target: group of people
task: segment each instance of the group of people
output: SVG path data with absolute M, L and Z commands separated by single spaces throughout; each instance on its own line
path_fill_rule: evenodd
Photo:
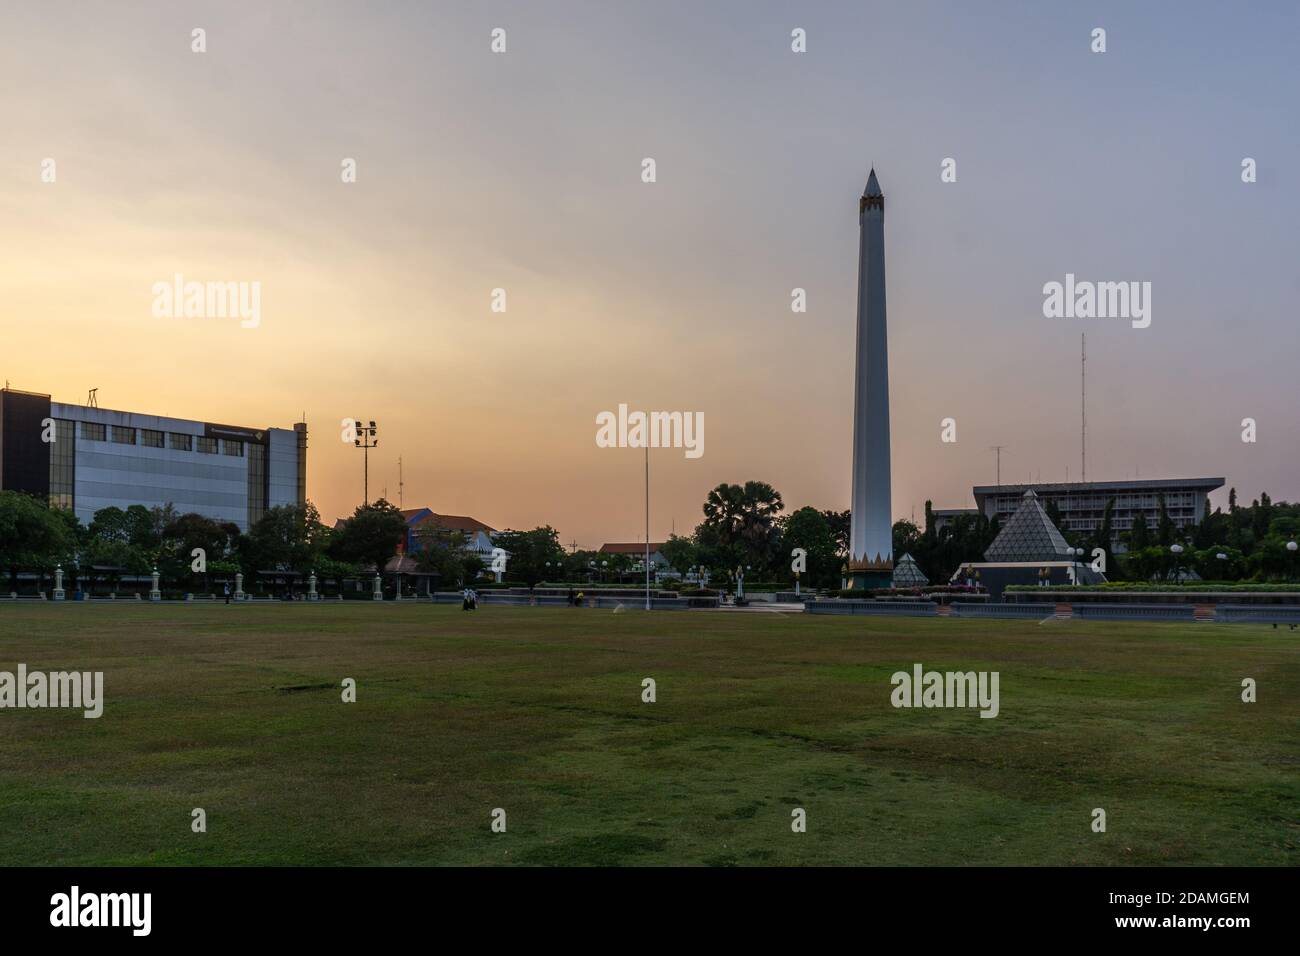
M 567 597 L 567 602 L 569 606 L 573 606 L 580 607 L 584 605 L 585 599 L 584 593 L 580 591 L 576 592 L 570 587 Z

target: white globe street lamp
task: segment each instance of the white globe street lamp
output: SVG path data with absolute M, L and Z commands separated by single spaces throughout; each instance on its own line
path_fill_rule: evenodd
M 1080 584 L 1077 565 L 1084 552 L 1081 547 L 1067 547 L 1067 552 L 1071 558 L 1071 565 L 1070 569 L 1072 582 L 1076 586 Z

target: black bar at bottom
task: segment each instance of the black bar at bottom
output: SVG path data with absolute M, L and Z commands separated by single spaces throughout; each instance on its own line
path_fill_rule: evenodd
M 741 937 L 767 932 L 776 920 L 795 932 L 841 930 L 871 938 L 1005 940 L 1133 935 L 1138 938 L 1199 936 L 1229 943 L 1241 932 L 1284 929 L 1283 905 L 1293 890 L 1294 871 L 1283 869 L 992 869 L 988 868 L 880 869 L 372 869 L 210 868 L 104 869 L 9 869 L 0 871 L 0 904 L 6 940 L 34 936 L 95 941 L 265 940 L 334 945 L 349 940 L 373 943 L 392 934 L 440 934 L 463 929 L 482 943 L 520 934 L 536 942 L 552 936 L 612 941 L 609 931 L 681 939 L 673 929 L 697 925 Z M 86 922 L 119 923 L 115 926 L 85 926 Z

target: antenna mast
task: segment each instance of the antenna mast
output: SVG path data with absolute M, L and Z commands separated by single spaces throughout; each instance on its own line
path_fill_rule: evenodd
M 994 446 L 990 446 L 990 450 L 994 450 L 996 454 L 996 471 L 997 479 L 996 483 L 999 489 L 1001 484 L 1000 477 L 1000 459 L 1001 451 L 1008 446 L 1002 445 L 996 445 Z
M 1081 481 L 1086 483 L 1086 332 L 1081 337 Z

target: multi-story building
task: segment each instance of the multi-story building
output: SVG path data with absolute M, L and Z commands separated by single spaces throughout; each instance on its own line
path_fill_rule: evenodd
M 234 426 L 53 402 L 49 395 L 6 389 L 0 390 L 0 489 L 22 491 L 48 498 L 52 506 L 70 509 L 87 525 L 103 507 L 172 506 L 180 513 L 194 512 L 221 522 L 233 522 L 245 531 L 271 507 L 306 503 L 307 424 L 298 422 L 290 429 Z
M 1060 530 L 1090 535 L 1100 529 L 1106 504 L 1113 499 L 1112 526 L 1113 543 L 1118 543 L 1118 535 L 1130 530 L 1137 515 L 1141 513 L 1148 528 L 1154 531 L 1160 518 L 1159 499 L 1163 494 L 1168 515 L 1180 530 L 1192 529 L 1203 517 L 1208 494 L 1224 485 L 1223 477 L 1200 478 L 1058 483 L 1013 484 L 973 487 L 973 493 L 978 509 L 991 519 L 996 515 L 1003 525 L 1018 509 L 1027 490 L 1033 490 L 1040 500 L 1053 502 L 1060 516 Z
M 935 531 L 939 532 L 955 523 L 959 517 L 972 517 L 980 514 L 980 510 L 976 508 L 953 508 L 949 509 L 932 509 Z

